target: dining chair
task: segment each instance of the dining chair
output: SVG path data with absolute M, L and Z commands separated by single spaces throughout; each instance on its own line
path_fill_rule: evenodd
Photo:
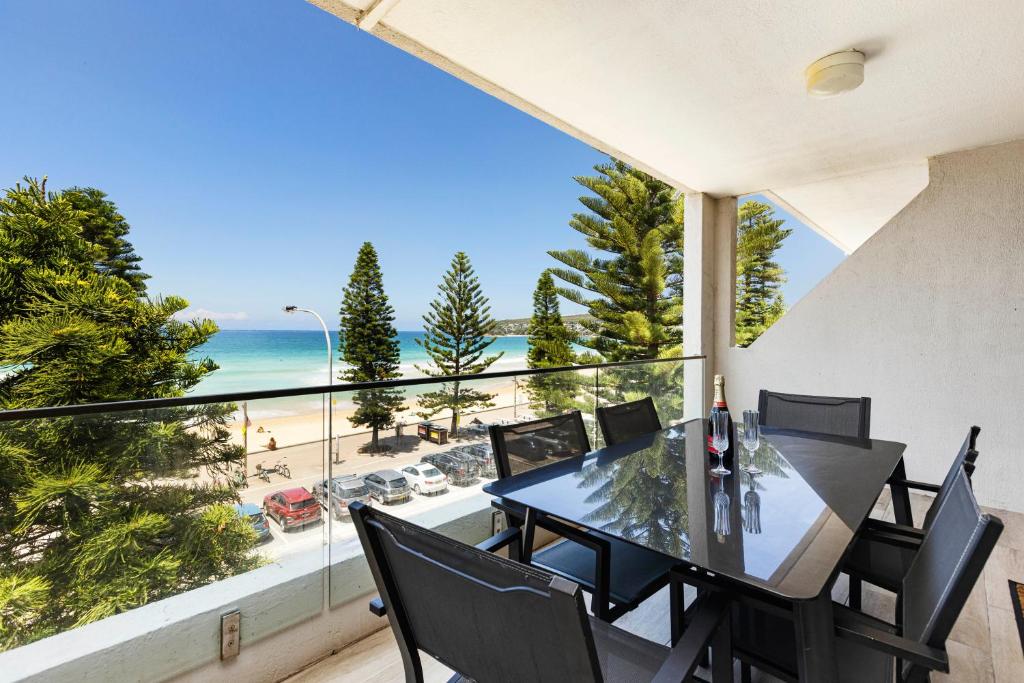
M 900 624 L 891 624 L 840 604 L 833 604 L 836 638 L 835 660 L 841 681 L 927 681 L 929 671 L 950 672 L 945 643 L 1004 527 L 1000 518 L 981 513 L 966 474 L 959 470 L 939 507 L 900 586 L 902 598 Z M 735 603 L 732 622 L 734 654 L 742 663 L 743 680 L 748 680 L 751 665 L 785 680 L 796 680 L 796 656 L 792 622 L 773 612 Z
M 853 398 L 788 394 L 762 389 L 759 394 L 759 422 L 763 426 L 791 429 L 858 438 L 869 438 L 871 401 L 869 397 Z
M 662 427 L 652 397 L 647 397 L 639 400 L 606 407 L 598 407 L 596 411 L 596 417 L 606 444 L 615 445 L 652 432 L 660 431 Z
M 523 527 L 522 560 L 581 585 L 592 594 L 592 610 L 601 619 L 611 623 L 669 583 L 667 574 L 678 561 L 662 554 L 596 531 L 581 529 L 549 516 L 526 509 L 498 498 L 493 505 L 506 513 L 510 526 Z M 509 425 L 492 425 L 489 429 L 499 480 L 562 460 L 586 454 L 591 448 L 579 410 L 560 415 Z M 564 539 L 533 552 L 534 527 L 544 529 Z M 683 592 L 672 589 L 670 603 L 681 609 Z
M 706 647 L 712 647 L 712 682 L 732 680 L 733 667 L 728 602 L 722 593 L 707 595 L 697 607 L 682 640 L 671 649 L 587 616 L 580 586 L 563 578 L 495 555 L 490 551 L 518 541 L 519 529 L 509 529 L 474 548 L 357 502 L 349 508 L 379 594 L 369 607 L 374 614 L 387 617 L 399 646 L 408 683 L 424 681 L 421 651 L 458 673 L 449 681 L 541 682 L 564 683 L 571 681 L 689 681 Z
M 759 393 L 759 422 L 762 426 L 805 431 L 864 439 L 870 438 L 870 423 L 871 401 L 869 397 L 856 398 L 786 394 L 762 389 Z M 899 523 L 909 525 L 913 522 L 908 488 L 899 482 L 906 479 L 905 465 L 902 457 L 894 469 L 890 490 L 895 517 Z
M 913 559 L 917 546 L 931 527 L 945 498 L 950 495 L 959 474 L 962 470 L 970 481 L 978 454 L 975 448 L 980 428 L 972 425 L 953 461 L 942 484 L 937 486 L 918 482 L 903 480 L 906 486 L 935 493 L 935 498 L 926 513 L 921 529 L 905 525 L 869 518 L 860 532 L 852 550 L 844 564 L 843 571 L 849 575 L 849 605 L 858 610 L 861 604 L 862 581 L 897 593 Z

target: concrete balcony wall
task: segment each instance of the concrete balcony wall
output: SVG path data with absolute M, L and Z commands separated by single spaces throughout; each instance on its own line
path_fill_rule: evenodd
M 270 565 L 47 638 L 0 654 L 0 682 L 12 681 L 100 683 L 110 681 L 174 681 L 178 683 L 218 680 L 252 683 L 271 683 L 285 678 L 388 625 L 386 620 L 370 615 L 366 604 L 376 591 L 367 563 L 357 538 L 332 545 L 328 580 L 326 547 L 292 556 Z M 492 511 L 489 496 L 481 493 L 413 516 L 410 520 L 467 543 L 478 543 L 490 534 Z M 240 655 L 224 662 L 219 659 L 221 615 L 237 609 L 241 614 Z
M 940 482 L 970 425 L 981 425 L 979 466 L 973 481 L 982 504 L 1024 512 L 1024 439 L 1020 438 L 1024 397 L 1024 140 L 939 156 L 929 161 L 929 186 L 747 349 L 733 347 L 728 302 L 735 292 L 723 258 L 716 259 L 714 372 L 726 374 L 729 405 L 734 412 L 756 407 L 759 388 L 797 393 L 872 397 L 871 436 L 908 443 L 906 461 L 910 478 Z M 718 253 L 729 248 L 731 243 L 726 226 L 715 242 Z

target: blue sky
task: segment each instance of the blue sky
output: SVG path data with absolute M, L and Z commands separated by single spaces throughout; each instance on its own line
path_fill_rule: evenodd
M 400 329 L 415 329 L 454 250 L 469 253 L 497 317 L 528 316 L 535 278 L 552 263 L 545 250 L 583 246 L 581 237 L 566 226 L 582 192 L 572 179 L 603 159 L 603 154 L 299 0 L 253 0 L 242 5 L 232 0 L 145 2 L 7 0 L 0 4 L 0 63 L 5 64 L 5 103 L 0 112 L 5 141 L 0 160 L 0 186 L 10 187 L 24 175 L 49 176 L 51 188 L 88 184 L 106 190 L 133 226 L 132 240 L 151 275 L 150 292 L 183 295 L 227 328 L 297 328 L 307 322 L 280 314 L 281 305 L 293 303 L 318 309 L 332 322 L 359 244 L 370 239 L 377 247 Z M 785 294 L 791 304 L 842 259 L 842 253 L 802 225 L 779 254 L 790 275 Z

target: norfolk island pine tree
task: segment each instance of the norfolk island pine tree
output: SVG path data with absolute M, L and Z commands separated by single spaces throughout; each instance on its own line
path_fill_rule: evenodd
M 365 242 L 360 249 L 348 284 L 344 289 L 340 312 L 339 349 L 341 359 L 349 368 L 339 371 L 339 379 L 351 382 L 383 381 L 400 377 L 400 346 L 394 324 L 394 311 L 384 290 L 383 281 L 376 251 L 370 242 Z M 372 439 L 369 449 L 371 453 L 380 452 L 379 430 L 393 426 L 395 413 L 406 409 L 403 390 L 399 389 L 358 390 L 352 399 L 358 407 L 354 414 L 348 418 L 353 425 L 371 427 Z
M 786 221 L 775 218 L 773 207 L 766 203 L 748 199 L 738 209 L 737 243 L 736 308 L 736 344 L 741 347 L 749 346 L 785 313 L 785 304 L 781 289 L 782 284 L 786 282 L 785 270 L 774 260 L 776 252 L 793 231 L 783 227 Z
M 610 162 L 594 166 L 599 175 L 575 177 L 577 182 L 592 193 L 579 198 L 587 211 L 574 213 L 568 225 L 583 235 L 594 254 L 578 249 L 547 252 L 562 265 L 551 272 L 565 284 L 556 290 L 569 301 L 586 307 L 592 318 L 581 322 L 590 334 L 577 342 L 597 353 L 604 361 L 641 360 L 679 356 L 682 352 L 683 273 L 683 198 L 671 186 L 614 158 Z M 682 416 L 683 363 L 667 363 L 602 372 L 600 402 L 616 403 L 652 395 L 664 421 Z
M 550 272 L 546 270 L 540 275 L 533 297 L 533 312 L 527 331 L 528 350 L 527 365 L 531 368 L 568 367 L 577 361 L 572 348 L 574 338 L 565 325 L 562 319 L 556 287 Z M 582 407 L 579 397 L 585 380 L 572 371 L 529 376 L 527 384 L 531 410 L 540 417 L 545 417 Z
M 441 378 L 483 372 L 502 356 L 503 352 L 488 356 L 484 353 L 495 340 L 490 334 L 494 325 L 489 306 L 467 255 L 461 251 L 456 253 L 438 288 L 438 296 L 430 304 L 431 310 L 423 316 L 424 335 L 416 340 L 431 360 L 431 366 L 417 368 L 429 376 Z M 494 395 L 467 387 L 458 381 L 444 382 L 440 390 L 424 393 L 418 399 L 421 410 L 417 414 L 427 420 L 445 410 L 451 411 L 450 433 L 454 437 L 458 435 L 460 415 L 469 409 L 491 407 Z

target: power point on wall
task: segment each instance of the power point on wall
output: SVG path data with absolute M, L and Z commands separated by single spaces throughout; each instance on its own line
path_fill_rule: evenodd
M 221 652 L 220 659 L 224 660 L 236 657 L 239 653 L 240 649 L 240 610 L 235 611 L 223 614 L 221 618 Z

